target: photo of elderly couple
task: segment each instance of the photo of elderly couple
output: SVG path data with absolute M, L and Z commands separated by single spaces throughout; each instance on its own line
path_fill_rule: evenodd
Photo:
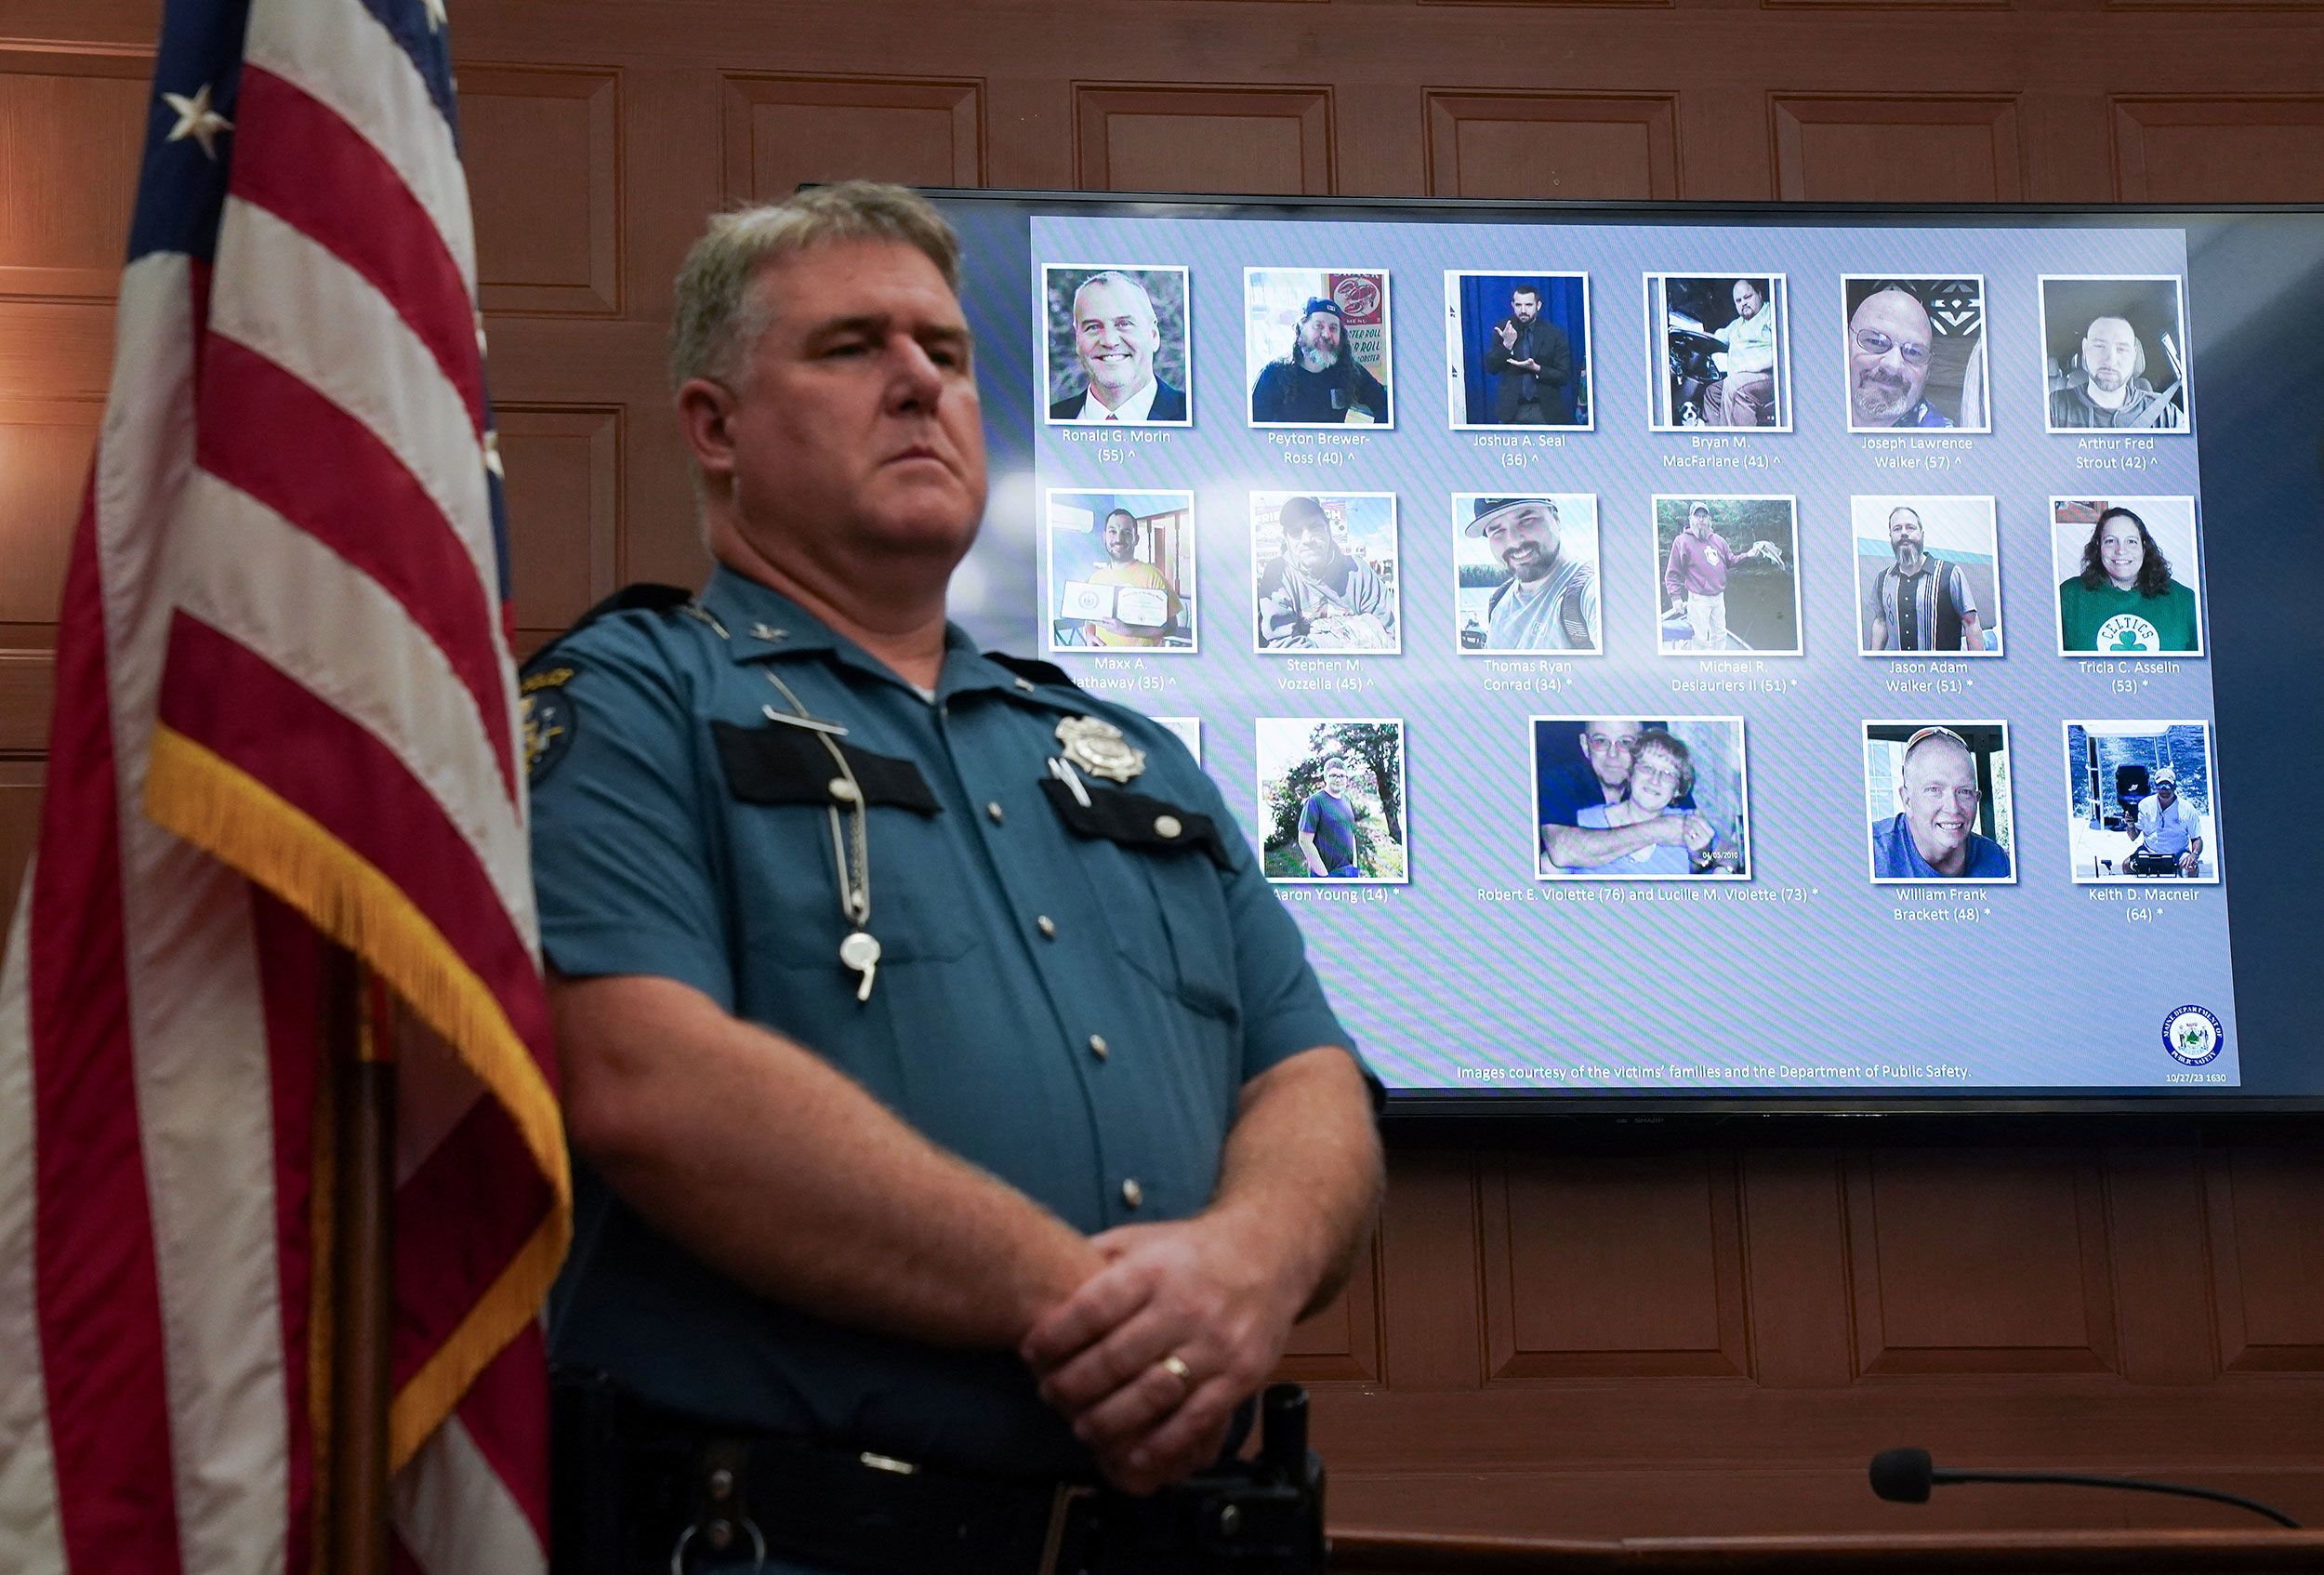
M 1677 717 L 1657 720 L 1567 717 L 1531 718 L 1535 781 L 1536 872 L 1540 880 L 1747 879 L 1750 871 L 1744 725 L 1740 717 Z

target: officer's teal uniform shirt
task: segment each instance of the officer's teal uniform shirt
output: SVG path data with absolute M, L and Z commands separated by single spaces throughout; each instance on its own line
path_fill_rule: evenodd
M 532 832 L 545 953 L 562 975 L 653 974 L 678 981 L 820 1053 L 933 1141 L 1017 1186 L 1081 1231 L 1193 1215 L 1208 1202 L 1241 1083 L 1306 1048 L 1349 1043 L 1304 959 L 1302 944 L 1214 786 L 1169 730 L 1070 686 L 1021 678 L 951 632 L 934 705 L 778 593 L 721 569 L 692 611 L 627 611 L 599 619 L 534 660 L 526 680 L 535 707 Z M 838 1327 L 757 1298 L 658 1235 L 578 1165 L 575 1241 L 550 1312 L 554 1359 L 607 1371 L 650 1398 L 692 1413 L 925 1458 L 1037 1474 L 1084 1469 L 1088 1460 L 1012 1353 L 941 1351 Z M 868 811 L 871 930 L 883 948 L 868 1002 L 838 953 L 852 926 L 838 902 L 827 800 L 769 803 L 737 798 L 713 724 L 794 733 L 761 711 L 790 708 L 768 675 L 778 674 L 812 715 L 847 727 L 847 746 L 917 763 L 935 813 L 879 803 Z M 1063 718 L 1092 716 L 1117 725 L 1147 761 L 1128 789 L 1213 819 L 1233 869 L 1193 849 L 1142 849 L 1073 834 L 1040 788 Z M 780 1198 L 733 1198 L 735 1213 L 783 1207 Z

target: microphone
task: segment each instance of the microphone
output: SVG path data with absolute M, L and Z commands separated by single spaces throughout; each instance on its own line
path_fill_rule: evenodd
M 1871 1459 L 1868 1471 L 1869 1483 L 1877 1497 L 1888 1502 L 1917 1503 L 1929 1502 L 1933 1486 L 1963 1483 L 2008 1483 L 2078 1486 L 2146 1491 L 2206 1500 L 2242 1508 L 2268 1518 L 2289 1529 L 2300 1529 L 2300 1523 L 2277 1509 L 2236 1494 L 2185 1485 L 2128 1477 L 2043 1472 L 1943 1469 L 1935 1467 L 1929 1450 L 1901 1447 L 1882 1451 Z

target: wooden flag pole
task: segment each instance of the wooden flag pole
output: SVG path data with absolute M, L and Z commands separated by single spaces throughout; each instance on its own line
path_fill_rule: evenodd
M 336 1090 L 332 1214 L 332 1341 L 329 1464 L 330 1567 L 335 1575 L 389 1575 L 389 1436 L 396 1076 L 391 1044 L 366 1022 L 368 977 L 351 952 L 326 940 L 325 1043 Z

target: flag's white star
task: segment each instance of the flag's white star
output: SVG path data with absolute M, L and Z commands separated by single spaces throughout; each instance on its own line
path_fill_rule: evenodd
M 441 31 L 447 24 L 446 0 L 425 0 L 427 18 L 431 32 Z
M 506 480 L 500 455 L 496 430 L 488 430 L 484 435 L 483 443 L 484 461 L 487 470 L 494 477 Z
M 191 98 L 178 94 L 163 93 L 164 101 L 180 117 L 167 135 L 166 140 L 175 141 L 191 138 L 199 144 L 205 156 L 214 161 L 217 156 L 213 139 L 219 134 L 232 129 L 232 123 L 211 107 L 210 86 L 205 83 Z

